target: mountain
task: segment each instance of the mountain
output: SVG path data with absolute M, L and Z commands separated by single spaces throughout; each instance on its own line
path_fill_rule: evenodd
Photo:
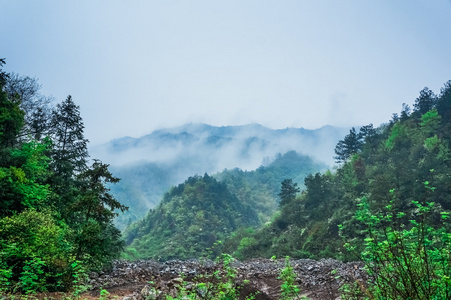
M 294 151 L 290 151 L 282 155 L 280 153 L 273 162 L 266 166 L 262 166 L 252 171 L 246 171 L 236 168 L 232 170 L 225 170 L 214 175 L 216 179 L 226 184 L 230 191 L 236 195 L 242 202 L 248 204 L 256 211 L 260 218 L 261 223 L 265 223 L 273 216 L 277 209 L 279 204 L 279 194 L 281 186 L 281 182 L 285 179 L 291 179 L 302 188 L 304 187 L 304 178 L 312 173 L 327 170 L 327 165 L 318 163 L 308 156 L 302 155 Z
M 91 148 L 90 152 L 93 156 L 109 162 L 114 166 L 120 166 L 142 162 L 153 162 L 162 165 L 173 165 L 179 163 L 189 164 L 192 170 L 190 175 L 195 173 L 214 172 L 237 167 L 250 170 L 255 169 L 261 165 L 264 158 L 272 158 L 278 153 L 285 153 L 292 150 L 311 156 L 315 159 L 329 165 L 333 164 L 333 150 L 338 140 L 346 134 L 349 129 L 327 126 L 313 130 L 301 128 L 290 128 L 273 130 L 257 124 L 217 127 L 204 124 L 188 124 L 174 128 L 161 129 L 139 138 L 126 137 L 114 140 L 102 145 Z M 181 180 L 187 176 L 182 176 Z
M 122 203 L 130 207 L 129 212 L 120 215 L 116 220 L 116 224 L 121 230 L 133 221 L 142 217 L 152 208 L 156 207 L 164 193 L 172 186 L 180 183 L 190 176 L 207 173 L 212 174 L 227 169 L 239 168 L 243 170 L 254 170 L 261 166 L 267 166 L 281 154 L 294 150 L 299 153 L 305 154 L 322 163 L 331 166 L 333 162 L 333 150 L 339 139 L 347 133 L 348 129 L 329 126 L 325 126 L 319 129 L 311 130 L 300 128 L 290 128 L 274 130 L 257 124 L 217 127 L 204 124 L 195 124 L 191 123 L 178 127 L 157 130 L 140 138 L 124 137 L 89 149 L 92 156 L 111 163 L 111 169 L 114 175 L 122 179 L 118 184 L 110 186 L 112 194 Z
M 135 259 L 140 257 L 164 260 L 177 258 L 182 259 L 194 258 L 207 254 L 209 249 L 217 242 L 229 236 L 232 232 L 241 227 L 254 226 L 258 225 L 258 217 L 252 207 L 243 203 L 233 194 L 229 191 L 226 185 L 205 174 L 204 176 L 196 176 L 188 178 L 185 182 L 173 188 L 165 194 L 161 203 L 147 214 L 145 218 L 129 226 L 124 234 L 124 238 L 129 247 L 126 253 L 138 255 Z
M 326 165 L 314 162 L 310 157 L 291 151 L 283 155 L 278 155 L 275 161 L 267 166 L 262 166 L 252 171 L 246 171 L 236 168 L 232 170 L 225 170 L 212 176 L 207 175 L 190 177 L 184 183 L 170 189 L 163 197 L 162 201 L 155 209 L 151 209 L 143 219 L 128 226 L 124 233 L 124 237 L 129 247 L 127 251 L 128 258 L 149 258 L 166 259 L 173 258 L 184 259 L 197 257 L 216 242 L 220 240 L 227 240 L 231 234 L 238 230 L 257 229 L 264 223 L 268 222 L 278 208 L 281 181 L 286 178 L 292 178 L 297 183 L 303 186 L 304 178 L 313 171 L 325 170 Z

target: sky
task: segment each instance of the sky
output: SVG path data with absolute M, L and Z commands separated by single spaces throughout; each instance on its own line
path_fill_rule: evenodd
M 428 87 L 438 94 L 445 81 L 451 80 L 451 0 L 380 0 L 376 1 L 252 0 L 241 1 L 181 0 L 142 1 L 92 0 L 63 1 L 55 0 L 0 0 L 0 58 L 7 58 L 4 70 L 38 78 L 44 95 L 52 95 L 58 103 L 70 95 L 80 107 L 85 126 L 85 135 L 94 145 L 125 136 L 139 137 L 160 128 L 200 122 L 218 126 L 258 123 L 271 128 L 301 127 L 313 129 L 326 125 L 347 127 L 372 123 L 377 126 L 390 120 L 392 113 L 400 112 L 402 103 L 413 104 L 421 89 Z

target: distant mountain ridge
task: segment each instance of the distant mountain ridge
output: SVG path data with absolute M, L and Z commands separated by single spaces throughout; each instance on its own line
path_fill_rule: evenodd
M 89 151 L 95 156 L 116 166 L 144 161 L 170 165 L 178 161 L 196 160 L 196 164 L 203 165 L 193 173 L 215 172 L 228 168 L 254 169 L 260 166 L 265 159 L 272 158 L 278 153 L 284 153 L 293 150 L 311 157 L 329 165 L 333 164 L 333 150 L 337 142 L 347 134 L 349 128 L 341 128 L 328 125 L 314 130 L 299 128 L 271 129 L 258 124 L 218 127 L 200 123 L 190 123 L 178 127 L 161 129 L 152 132 L 139 138 L 125 137 L 113 140 L 105 144 L 94 147 Z M 207 165 L 207 169 L 202 167 Z

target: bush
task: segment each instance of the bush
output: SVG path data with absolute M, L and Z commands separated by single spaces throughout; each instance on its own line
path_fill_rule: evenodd
M 214 272 L 213 275 L 202 275 L 196 278 L 195 287 L 189 290 L 186 288 L 187 282 L 183 281 L 178 287 L 178 293 L 175 298 L 171 296 L 167 296 L 166 299 L 171 300 L 185 299 L 188 300 L 199 300 L 203 299 L 207 300 L 234 300 L 243 299 L 244 296 L 240 296 L 240 290 L 242 286 L 237 285 L 236 280 L 237 270 L 232 267 L 231 264 L 233 260 L 232 256 L 228 254 L 223 254 L 216 260 L 217 264 L 222 264 L 223 273 L 219 269 Z M 255 295 L 251 295 L 244 298 L 247 300 L 255 299 Z
M 353 285 L 345 286 L 342 299 L 451 299 L 451 236 L 444 223 L 449 217 L 449 212 L 440 212 L 436 204 L 424 201 L 423 203 L 412 201 L 414 209 L 412 215 L 408 217 L 406 213 L 395 209 L 395 191 L 391 190 L 392 199 L 385 208 L 376 213 L 371 212 L 367 197 L 363 197 L 356 213 L 356 218 L 365 225 L 366 237 L 364 241 L 364 250 L 359 254 L 359 259 L 363 261 L 369 278 L 368 282 L 357 282 Z M 442 222 L 441 226 L 432 227 L 434 218 L 441 215 Z M 346 243 L 345 247 L 352 252 L 356 250 L 356 243 Z M 432 192 L 434 190 L 426 181 L 425 186 L 428 191 Z
M 303 299 L 307 298 L 300 296 L 300 290 L 299 286 L 295 284 L 296 276 L 294 272 L 293 268 L 290 263 L 288 255 L 285 259 L 285 267 L 281 270 L 279 278 L 283 281 L 281 287 L 281 300 Z
M 67 289 L 70 285 L 71 279 L 70 255 L 71 245 L 66 238 L 69 230 L 63 225 L 57 225 L 51 215 L 49 211 L 41 212 L 30 209 L 16 215 L 0 219 L 0 291 L 18 292 L 19 291 L 28 293 L 38 291 L 47 291 Z

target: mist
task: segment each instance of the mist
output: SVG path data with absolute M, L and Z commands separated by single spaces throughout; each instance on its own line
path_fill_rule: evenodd
M 315 161 L 330 168 L 333 164 L 334 149 L 337 142 L 347 134 L 349 129 L 329 126 L 325 126 L 315 130 L 299 128 L 271 129 L 258 124 L 218 127 L 200 123 L 190 123 L 179 127 L 159 129 L 139 138 L 124 137 L 90 149 L 91 157 L 100 159 L 104 162 L 110 164 L 113 174 L 122 179 L 118 184 L 110 186 L 112 194 L 123 204 L 130 207 L 129 212 L 120 215 L 116 221 L 116 225 L 122 229 L 132 220 L 138 219 L 144 216 L 147 211 L 154 208 L 160 202 L 162 197 L 171 187 L 183 182 L 190 176 L 208 174 L 213 175 L 226 169 L 233 169 L 238 168 L 245 171 L 252 171 L 261 166 L 266 166 L 275 160 L 278 155 L 293 151 L 310 157 Z
M 333 165 L 334 148 L 338 141 L 346 135 L 349 129 L 327 126 L 312 130 L 300 128 L 272 129 L 256 124 L 237 126 L 225 126 L 219 127 L 198 123 L 191 123 L 179 127 L 156 130 L 149 134 L 139 138 L 124 137 L 99 146 L 93 147 L 90 151 L 93 157 L 97 157 L 117 167 L 138 164 L 153 163 L 163 168 L 178 169 L 180 180 L 184 180 L 188 176 L 196 174 L 211 173 L 238 167 L 244 170 L 253 170 L 264 164 L 270 163 L 278 153 L 285 153 L 292 150 L 310 157 L 329 166 Z

